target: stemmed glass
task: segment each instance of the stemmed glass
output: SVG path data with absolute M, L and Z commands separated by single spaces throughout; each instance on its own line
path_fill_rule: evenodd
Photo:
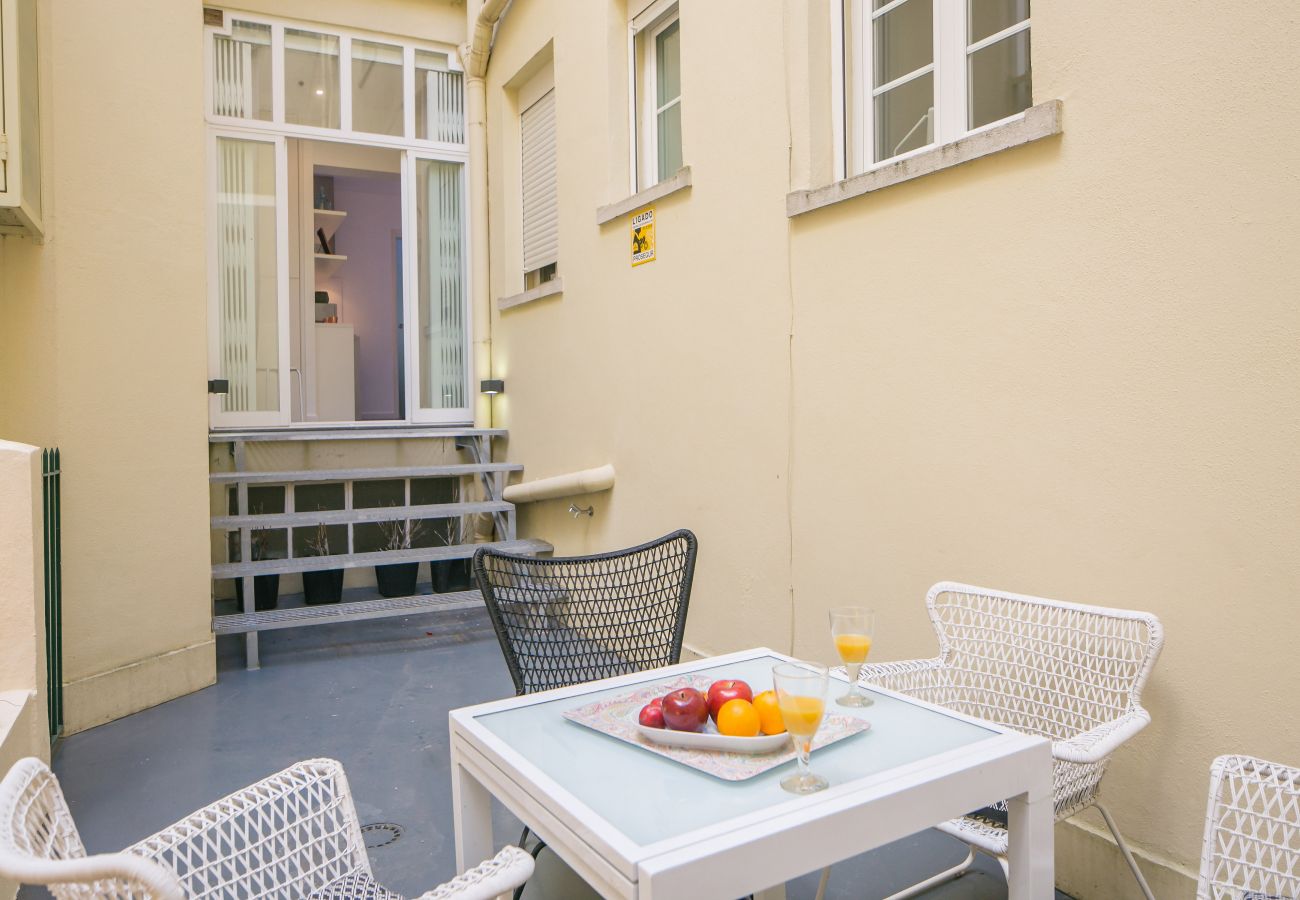
M 859 674 L 872 646 L 875 614 L 872 610 L 860 607 L 843 607 L 830 610 L 831 631 L 840 660 L 845 664 L 849 679 L 849 692 L 835 699 L 838 705 L 849 707 L 870 707 L 874 701 L 861 692 L 858 683 Z
M 809 761 L 812 741 L 822 721 L 828 687 L 828 671 L 826 667 L 812 663 L 796 661 L 773 666 L 773 682 L 784 724 L 791 737 L 798 759 L 796 772 L 781 780 L 780 786 L 787 791 L 799 794 L 813 793 L 828 788 L 828 780 L 809 771 Z

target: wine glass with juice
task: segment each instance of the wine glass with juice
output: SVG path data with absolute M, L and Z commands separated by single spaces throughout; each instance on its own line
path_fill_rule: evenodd
M 860 690 L 858 680 L 861 668 L 872 647 L 875 615 L 872 610 L 860 607 L 842 607 L 830 610 L 831 632 L 838 655 L 845 665 L 850 684 L 848 692 L 835 700 L 838 705 L 849 707 L 866 707 L 872 705 L 874 701 Z
M 812 741 L 823 719 L 828 685 L 828 668 L 816 664 L 797 661 L 775 665 L 773 669 L 773 683 L 785 728 L 791 737 L 798 760 L 796 772 L 782 779 L 781 788 L 793 793 L 806 794 L 824 790 L 829 785 L 825 778 L 810 771 L 809 765 Z

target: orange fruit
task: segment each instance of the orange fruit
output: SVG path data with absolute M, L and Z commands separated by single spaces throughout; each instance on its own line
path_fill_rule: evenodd
M 774 735 L 787 731 L 781 714 L 777 697 L 774 691 L 769 690 L 761 693 L 754 697 L 752 704 L 759 716 L 761 732 L 766 735 Z
M 716 725 L 719 733 L 728 736 L 753 737 L 759 733 L 761 723 L 759 714 L 751 702 L 737 698 L 724 703 L 718 711 Z

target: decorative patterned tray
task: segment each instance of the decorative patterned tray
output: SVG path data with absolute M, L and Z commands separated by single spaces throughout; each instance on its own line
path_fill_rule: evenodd
M 652 743 L 640 734 L 638 716 L 642 707 L 651 700 L 683 687 L 707 690 L 711 680 L 686 677 L 647 685 L 623 696 L 605 699 L 564 712 L 563 716 L 569 720 L 724 780 L 739 781 L 753 777 L 795 759 L 795 753 L 787 738 L 783 750 L 760 755 L 685 748 Z M 833 714 L 826 716 L 814 740 L 814 750 L 867 730 L 871 723 L 853 717 Z

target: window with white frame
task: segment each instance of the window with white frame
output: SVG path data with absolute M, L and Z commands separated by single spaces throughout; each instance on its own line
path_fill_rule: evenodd
M 209 401 L 213 427 L 285 426 L 312 422 L 351 423 L 363 419 L 355 403 L 334 404 L 330 416 L 320 412 L 325 359 L 346 383 L 364 386 L 366 376 L 349 353 L 327 356 L 322 334 L 339 335 L 337 313 L 324 323 L 316 301 L 329 291 L 331 306 L 348 288 L 340 273 L 386 271 L 398 311 L 394 321 L 383 279 L 371 279 L 385 314 L 366 352 L 395 378 L 373 381 L 385 395 L 391 386 L 398 421 L 458 425 L 472 420 L 466 132 L 463 75 L 452 45 L 205 8 L 205 116 L 209 141 L 209 378 L 226 383 L 226 392 Z M 333 184 L 350 180 L 352 196 L 383 185 L 369 209 L 334 208 Z M 331 240 L 340 227 L 351 227 L 352 259 Z M 381 228 L 392 240 L 365 243 L 359 235 Z
M 858 172 L 925 148 L 950 143 L 978 130 L 1019 115 L 1032 104 L 1030 53 L 1030 0 L 847 0 L 845 7 L 845 94 L 850 137 L 848 158 L 850 170 Z
M 559 248 L 556 131 L 556 98 L 553 69 L 549 64 L 519 90 L 521 156 L 522 242 L 525 289 L 532 289 L 557 277 Z
M 680 47 L 680 23 L 677 3 L 666 0 L 658 0 L 640 8 L 630 19 L 630 57 L 632 66 L 633 122 L 633 191 L 648 188 L 674 175 L 683 166 Z
M 389 137 L 405 142 L 464 145 L 463 74 L 452 52 L 365 37 L 346 31 L 302 27 L 240 14 L 227 14 L 223 25 L 210 28 L 208 117 L 211 123 L 260 126 L 268 122 L 290 133 L 324 137 L 330 132 L 348 135 Z

